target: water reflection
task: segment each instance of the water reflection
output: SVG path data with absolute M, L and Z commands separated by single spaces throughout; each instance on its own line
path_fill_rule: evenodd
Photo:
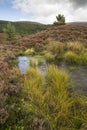
M 38 58 L 25 56 L 19 56 L 18 59 L 19 63 L 18 64 L 19 70 L 20 68 L 21 73 L 25 74 L 28 70 L 29 69 L 31 60 L 35 62 L 36 64 L 37 69 L 39 69 L 41 73 L 45 73 L 47 67 L 46 60 L 44 59 L 41 60 L 43 61 L 39 63 Z
M 72 88 L 74 91 L 78 91 L 85 92 L 86 96 L 87 94 L 87 66 L 72 66 L 65 64 L 67 63 L 62 63 L 59 67 L 65 70 L 69 73 L 70 80 L 72 83 Z
M 79 66 L 75 66 L 75 68 L 74 68 L 63 63 L 64 64 L 59 65 L 59 68 L 61 68 L 67 71 L 68 71 L 70 78 L 70 80 L 72 81 L 74 88 L 73 86 L 74 91 L 81 90 L 79 91 L 84 91 L 87 95 L 87 67 Z M 38 64 L 38 58 L 25 56 L 19 56 L 18 59 L 19 61 L 18 66 L 22 73 L 25 74 L 29 68 L 30 66 L 30 61 L 31 59 L 35 61 L 37 63 L 37 67 L 40 71 L 42 74 L 46 73 L 47 64 L 45 59 L 42 60 L 44 61 L 40 64 Z
M 23 56 L 19 56 L 18 59 L 19 62 L 18 65 L 19 68 L 22 73 L 26 73 L 29 67 L 29 57 Z

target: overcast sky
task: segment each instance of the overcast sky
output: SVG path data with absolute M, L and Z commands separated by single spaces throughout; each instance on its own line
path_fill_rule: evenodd
M 67 23 L 68 22 L 79 21 L 87 21 L 87 0 L 0 0 L 0 20 L 8 20 L 17 21 L 22 20 L 34 21 L 43 23 L 47 24 L 49 23 L 53 23 L 56 19 L 55 17 L 59 14 L 63 14 L 66 18 Z

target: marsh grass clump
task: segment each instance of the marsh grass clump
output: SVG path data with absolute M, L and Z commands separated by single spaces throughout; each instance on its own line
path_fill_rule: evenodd
M 30 68 L 27 75 L 26 77 L 25 75 L 24 87 L 28 89 L 27 90 L 26 92 L 28 93 L 30 101 L 31 111 L 35 114 L 44 118 L 44 122 L 47 121 L 47 123 L 50 127 L 52 130 L 57 127 L 58 128 L 57 124 L 59 124 L 63 122 L 61 121 L 65 118 L 65 114 L 66 116 L 68 111 L 70 100 L 69 98 L 67 101 L 68 96 L 67 89 L 68 80 L 68 76 L 66 72 L 62 71 L 60 71 L 57 67 L 53 66 L 49 66 L 47 72 L 45 79 L 42 76 L 37 70 L 38 69 Z
M 79 57 L 80 57 L 80 63 L 83 65 L 87 65 L 87 52 L 82 53 Z
M 82 53 L 82 51 L 83 53 L 85 49 L 83 44 L 77 41 L 75 42 L 68 42 L 67 45 L 67 50 L 74 52 L 78 54 Z
M 69 52 L 66 52 L 64 58 L 66 62 L 66 63 L 71 64 L 85 65 L 87 65 L 87 52 L 86 52 L 79 54 L 79 55 L 71 51 L 67 51 Z
M 87 110 L 86 112 L 87 106 L 87 97 L 82 95 L 79 95 L 75 93 L 71 95 L 73 96 L 70 98 L 72 98 L 71 113 L 71 117 L 73 117 L 71 120 L 73 128 L 76 130 L 85 130 L 85 126 L 87 126 L 84 124 L 87 124 Z
M 44 55 L 48 53 L 46 52 L 48 51 L 44 50 L 40 52 L 39 51 L 39 55 L 44 56 Z
M 51 52 L 58 60 L 58 58 L 62 58 L 64 51 L 64 44 L 58 41 L 49 41 L 48 46 L 47 44 L 47 48 L 48 52 Z
M 38 65 L 42 65 L 44 63 L 44 59 L 40 58 L 38 58 Z
M 66 52 L 64 57 L 66 62 L 70 64 L 79 64 L 79 56 L 75 53 L 71 51 L 67 51 L 69 52 Z
M 30 59 L 29 66 L 30 64 L 30 67 L 36 68 L 37 65 L 37 61 L 33 59 Z
M 42 83 L 43 81 L 41 77 L 42 77 L 41 74 L 38 72 L 38 70 L 35 68 L 31 66 L 30 69 L 28 71 L 25 77 L 24 84 L 25 87 L 27 86 L 27 87 L 31 88 L 32 87 L 33 90 L 35 86 L 37 86 L 37 89 L 38 87 L 41 86 Z M 39 84 L 37 85 L 37 84 Z M 34 85 L 36 85 L 34 86 Z M 37 81 L 38 81 L 38 82 Z M 27 85 L 28 85 L 28 86 Z
M 55 56 L 54 55 L 50 53 L 46 53 L 44 56 L 47 62 L 50 63 L 55 61 Z
M 34 48 L 30 48 L 28 49 L 23 53 L 26 55 L 34 55 L 35 53 Z
M 23 90 L 25 91 L 25 95 L 27 96 L 27 102 L 25 99 L 25 103 L 26 111 L 33 114 L 31 124 L 27 124 L 29 129 L 31 125 L 31 130 L 33 130 L 34 125 L 36 129 L 43 128 L 41 129 L 56 130 L 80 130 L 80 129 L 87 121 L 87 113 L 86 109 L 87 105 L 87 100 L 85 97 L 81 97 L 72 93 L 71 94 L 68 90 L 69 84 L 69 77 L 67 73 L 63 70 L 57 69 L 59 68 L 53 65 L 49 65 L 51 66 L 48 66 L 47 72 L 45 76 L 46 77 L 44 77 L 40 74 L 36 68 L 30 68 L 28 72 L 25 76 L 24 81 L 24 86 Z M 37 120 L 38 126 L 36 126 L 35 125 L 34 122 L 36 118 Z M 39 124 L 39 120 L 42 120 L 43 123 Z

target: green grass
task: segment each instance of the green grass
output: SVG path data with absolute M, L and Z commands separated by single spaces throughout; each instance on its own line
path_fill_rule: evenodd
M 51 41 L 53 40 L 49 41 L 49 42 L 46 47 L 47 51 L 53 54 L 57 59 L 61 58 L 64 52 L 64 44 L 60 42 L 56 41 Z
M 75 53 L 80 54 L 84 52 L 85 48 L 83 44 L 77 41 L 73 41 L 75 42 L 68 42 L 67 45 L 67 50 L 70 51 L 74 52 Z
M 55 56 L 52 54 L 48 52 L 48 54 L 47 52 L 44 56 L 47 62 L 50 63 L 55 61 Z
M 31 68 L 29 70 L 27 74 L 24 79 L 24 89 L 23 87 L 26 97 L 27 95 L 26 107 L 27 105 L 26 110 L 29 112 L 27 113 L 32 113 L 33 117 L 32 116 L 33 120 L 36 119 L 37 119 L 37 124 L 39 120 L 41 120 L 45 123 L 42 123 L 42 127 L 44 130 L 44 128 L 48 130 L 80 130 L 87 121 L 87 110 L 86 112 L 87 104 L 87 98 L 82 96 L 71 93 L 68 91 L 69 83 L 70 83 L 68 73 L 63 70 L 57 69 L 59 68 L 53 65 L 50 65 L 47 70 L 45 77 L 40 74 L 37 69 Z M 31 130 L 32 128 L 33 130 L 34 123 L 35 122 L 31 122 L 32 126 Z M 38 129 L 38 127 L 35 128 Z M 40 123 L 39 125 L 41 125 Z
M 26 55 L 34 55 L 35 53 L 34 48 L 30 48 L 28 49 L 23 53 Z
M 77 54 L 71 51 L 69 51 L 65 53 L 64 60 L 67 62 L 65 63 L 72 64 L 85 65 L 87 65 L 87 52 L 81 53 L 82 54 Z
M 31 58 L 30 61 L 29 66 L 30 64 L 30 67 L 36 68 L 37 64 L 37 60 L 36 62 L 35 60 Z
M 72 51 L 68 51 L 67 53 L 66 51 L 64 58 L 66 62 L 66 63 L 71 64 L 79 64 L 79 56 L 73 52 Z
M 84 52 L 84 53 L 80 55 L 80 63 L 83 65 L 87 65 L 87 52 Z
M 38 65 L 42 65 L 44 63 L 44 59 L 42 58 L 38 58 Z

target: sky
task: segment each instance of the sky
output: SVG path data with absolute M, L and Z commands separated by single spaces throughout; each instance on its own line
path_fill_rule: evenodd
M 47 24 L 53 23 L 56 19 L 56 16 L 59 14 L 63 14 L 65 16 L 66 20 L 66 22 L 76 22 L 78 21 L 83 22 L 87 22 L 87 0 L 0 0 L 0 20 L 17 21 L 33 21 L 42 23 Z

